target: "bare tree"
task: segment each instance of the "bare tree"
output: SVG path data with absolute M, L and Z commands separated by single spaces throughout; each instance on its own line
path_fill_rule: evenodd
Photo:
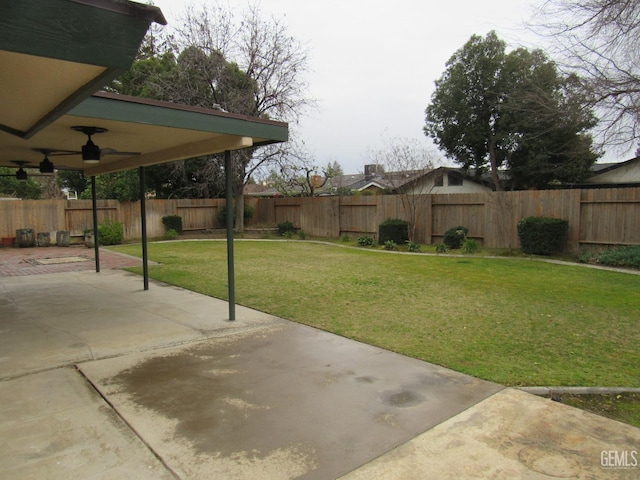
M 402 204 L 409 226 L 409 236 L 411 241 L 415 241 L 415 234 L 419 216 L 424 209 L 428 194 L 433 189 L 433 183 L 429 184 L 424 182 L 424 176 L 440 163 L 439 157 L 435 150 L 429 148 L 419 140 L 396 137 L 392 138 L 384 137 L 383 147 L 377 150 L 370 150 L 366 157 L 373 163 L 384 167 L 384 179 L 393 186 L 393 190 L 401 197 Z
M 550 36 L 554 41 L 556 55 L 567 70 L 577 74 L 590 98 L 592 107 L 596 107 L 600 120 L 598 133 L 602 143 L 625 151 L 635 146 L 640 136 L 640 3 L 636 0 L 546 0 L 541 5 L 539 15 L 532 21 L 532 28 L 537 32 Z
M 289 142 L 288 149 L 285 155 L 279 157 L 270 172 L 268 179 L 283 196 L 295 196 L 310 197 L 317 196 L 318 192 L 334 177 L 342 174 L 342 169 L 337 162 L 329 162 L 323 167 L 318 166 L 306 149 L 304 143 L 295 139 Z
M 307 48 L 294 37 L 290 35 L 283 20 L 265 15 L 257 4 L 251 5 L 237 18 L 233 10 L 218 3 L 211 3 L 196 9 L 192 7 L 188 8 L 175 38 L 181 51 L 193 46 L 208 55 L 219 55 L 228 62 L 235 63 L 256 86 L 251 104 L 244 104 L 244 110 L 234 112 L 296 123 L 307 110 L 315 107 L 315 101 L 308 96 L 308 85 L 305 77 L 309 70 Z M 240 104 L 235 109 L 243 108 Z
M 216 1 L 196 7 L 188 7 L 174 36 L 170 38 L 175 52 L 180 52 L 177 58 L 179 78 L 170 77 L 165 89 L 172 101 L 211 108 L 220 108 L 229 112 L 288 122 L 295 125 L 308 110 L 315 108 L 316 103 L 308 94 L 307 74 L 309 70 L 307 48 L 289 33 L 283 20 L 265 15 L 255 3 L 239 14 L 228 5 Z M 236 200 L 236 231 L 243 231 L 244 186 L 258 169 L 265 169 L 270 164 L 282 164 L 291 154 L 289 145 L 285 143 L 233 152 L 234 174 L 234 193 Z

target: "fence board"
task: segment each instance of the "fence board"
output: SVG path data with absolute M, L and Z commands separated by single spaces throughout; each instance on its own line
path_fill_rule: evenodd
M 64 203 L 64 226 L 59 230 L 69 230 L 72 236 L 82 236 L 85 230 L 93 228 L 92 201 L 88 200 L 65 200 Z M 97 203 L 97 215 L 99 224 L 106 220 L 121 221 L 119 212 L 120 204 L 117 200 L 99 200 Z
M 463 226 L 469 229 L 468 235 L 469 237 L 483 241 L 485 237 L 485 209 L 486 201 L 485 194 L 480 193 L 476 194 L 442 194 L 432 197 L 432 243 L 440 243 L 444 237 L 445 232 L 451 228 L 459 226 Z
M 350 197 L 340 197 L 339 211 L 340 231 L 340 235 L 344 234 L 357 236 L 368 235 L 377 238 L 378 216 L 378 209 L 377 196 L 354 196 Z
M 580 243 L 587 246 L 592 245 L 607 245 L 640 244 L 640 189 L 616 188 L 618 189 L 603 189 L 583 190 L 581 194 L 580 225 Z
M 300 228 L 301 223 L 300 212 L 301 208 L 300 207 L 303 199 L 299 198 L 277 198 L 274 203 L 274 215 L 275 223 L 278 224 L 285 222 L 291 222 L 295 228 Z
M 301 206 L 300 228 L 309 235 L 320 237 L 335 238 L 340 235 L 340 219 L 339 215 L 340 209 L 340 197 L 318 197 L 302 203 Z

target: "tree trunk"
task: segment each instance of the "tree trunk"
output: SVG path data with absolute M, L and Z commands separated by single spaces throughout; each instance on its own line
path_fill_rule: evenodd
M 235 196 L 235 232 L 240 233 L 244 232 L 244 194 L 240 194 Z
M 496 191 L 502 191 L 503 187 L 498 174 L 497 161 L 494 141 L 495 140 L 491 139 L 489 145 L 489 153 L 491 173 L 492 180 Z

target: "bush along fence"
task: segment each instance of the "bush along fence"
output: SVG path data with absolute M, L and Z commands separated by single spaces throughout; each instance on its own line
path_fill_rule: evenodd
M 424 244 L 442 244 L 447 231 L 463 226 L 468 230 L 464 236 L 488 248 L 521 248 L 518 223 L 529 217 L 544 217 L 567 221 L 566 248 L 573 250 L 583 247 L 629 245 L 640 245 L 640 187 L 613 189 L 561 190 L 427 195 L 423 210 L 418 216 L 414 241 Z M 247 197 L 245 202 L 252 214 L 245 226 L 275 226 L 287 221 L 310 237 L 339 238 L 346 235 L 355 238 L 366 236 L 379 241 L 379 226 L 389 219 L 406 220 L 401 197 L 392 195 L 369 196 L 255 199 Z M 32 229 L 36 232 L 70 231 L 72 237 L 81 237 L 86 229 L 92 226 L 91 202 L 83 200 L 28 200 L 0 202 L 0 237 L 14 237 L 17 229 Z M 163 238 L 167 230 L 163 217 L 180 216 L 183 231 L 206 231 L 224 227 L 219 219 L 224 217 L 225 199 L 147 200 L 147 230 L 149 238 Z M 122 223 L 124 242 L 141 238 L 139 202 L 98 201 L 98 223 L 110 220 Z

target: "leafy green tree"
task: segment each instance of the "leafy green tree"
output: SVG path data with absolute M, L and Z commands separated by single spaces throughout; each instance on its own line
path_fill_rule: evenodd
M 57 177 L 58 185 L 61 189 L 65 189 L 69 191 L 75 191 L 79 197 L 81 194 L 90 187 L 87 180 L 81 171 L 69 170 L 59 170 L 57 173 Z
M 96 197 L 103 199 L 116 199 L 120 201 L 135 201 L 140 199 L 139 190 L 139 180 L 137 169 L 104 174 L 96 176 Z M 91 190 L 90 188 L 83 191 L 79 198 L 87 199 L 91 198 Z
M 559 182 L 564 184 L 578 182 L 590 175 L 590 168 L 599 156 L 593 149 L 593 138 L 586 132 L 596 126 L 597 119 L 585 105 L 588 101 L 583 93 L 578 78 L 574 75 L 563 76 L 558 74 L 555 64 L 547 59 L 541 50 L 531 52 L 525 49 L 519 49 L 506 56 L 505 72 L 512 80 L 512 92 L 503 105 L 502 114 L 514 140 L 513 150 L 507 159 L 510 186 L 515 189 L 544 188 Z
M 596 123 L 593 113 L 584 107 L 587 100 L 578 88 L 576 76 L 563 76 L 541 50 L 530 51 L 521 47 L 507 54 L 505 42 L 499 39 L 495 32 L 491 32 L 483 38 L 475 35 L 448 60 L 446 70 L 436 83 L 436 87 L 426 111 L 425 133 L 433 139 L 446 154 L 467 169 L 473 168 L 478 175 L 489 169 L 495 190 L 505 189 L 498 170 L 503 167 L 513 180 L 511 188 L 543 188 L 557 181 L 568 182 L 578 181 L 588 175 L 590 167 L 599 156 L 591 150 L 592 140 L 588 132 Z
M 166 99 L 165 91 L 167 87 L 171 82 L 177 68 L 177 63 L 173 52 L 166 52 L 157 56 L 151 56 L 147 58 L 140 58 L 135 61 L 129 71 L 125 73 L 110 86 L 109 90 L 122 94 L 159 100 Z
M 40 199 L 43 190 L 42 185 L 31 177 L 27 177 L 27 180 L 17 180 L 15 176 L 16 170 L 12 168 L 0 167 L 0 196 L 6 196 L 24 199 Z

